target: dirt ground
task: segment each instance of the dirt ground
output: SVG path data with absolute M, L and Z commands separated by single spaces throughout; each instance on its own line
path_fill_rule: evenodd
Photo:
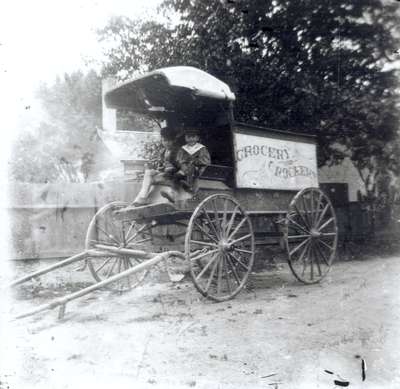
M 39 389 L 118 388 L 335 388 L 334 380 L 347 381 L 350 388 L 400 388 L 400 325 L 400 256 L 389 257 L 337 262 L 322 284 L 307 286 L 296 281 L 286 266 L 252 277 L 248 288 L 231 301 L 223 303 L 213 303 L 201 297 L 189 281 L 173 284 L 166 281 L 166 275 L 159 274 L 139 288 L 124 294 L 101 291 L 68 304 L 63 320 L 57 319 L 58 310 L 50 311 L 14 322 L 6 328 L 3 324 L 0 381 L 0 389 L 35 388 Z M 8 309 L 14 315 L 92 281 L 89 274 L 70 270 L 44 277 L 42 281 L 17 290 Z M 366 361 L 366 379 L 362 382 L 361 361 Z M 16 269 L 21 273 L 28 271 L 27 266 Z

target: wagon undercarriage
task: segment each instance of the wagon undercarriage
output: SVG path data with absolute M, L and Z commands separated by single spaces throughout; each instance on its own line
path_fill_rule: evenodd
M 296 278 L 306 284 L 316 283 L 323 279 L 330 270 L 336 252 L 337 238 L 337 225 L 334 210 L 329 200 L 323 192 L 317 188 L 307 188 L 296 194 L 286 212 L 247 213 L 235 198 L 228 194 L 215 194 L 208 196 L 196 206 L 194 210 L 176 208 L 168 204 L 131 208 L 122 202 L 114 202 L 106 205 L 97 212 L 89 225 L 86 238 L 85 251 L 51 266 L 14 281 L 10 286 L 15 286 L 56 269 L 78 261 L 85 261 L 96 283 L 86 288 L 38 307 L 15 318 L 21 318 L 46 310 L 61 306 L 59 314 L 63 315 L 66 303 L 101 288 L 109 288 L 121 291 L 133 289 L 143 282 L 150 269 L 162 261 L 178 260 L 190 275 L 197 290 L 205 297 L 215 301 L 223 301 L 231 299 L 242 290 L 253 268 L 256 248 L 256 240 L 252 225 L 252 218 L 257 217 L 269 218 L 279 216 L 277 229 L 285 247 L 290 268 Z M 150 251 L 157 227 L 166 226 L 175 226 L 177 238 L 184 236 L 184 251 L 173 250 L 156 253 Z

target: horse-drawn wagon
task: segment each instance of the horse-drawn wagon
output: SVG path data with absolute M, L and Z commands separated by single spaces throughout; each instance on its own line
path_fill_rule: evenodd
M 319 282 L 326 276 L 335 257 L 338 233 L 335 212 L 329 198 L 318 187 L 316 144 L 314 136 L 281 131 L 235 122 L 233 118 L 233 103 L 235 97 L 228 85 L 200 70 L 189 67 L 172 67 L 154 71 L 110 90 L 104 97 L 109 108 L 125 109 L 148 116 L 159 122 L 166 122 L 169 128 L 179 128 L 184 132 L 186 127 L 198 127 L 203 145 L 207 146 L 211 156 L 211 163 L 197 180 L 196 192 L 189 192 L 182 188 L 177 191 L 175 201 L 171 202 L 161 195 L 162 185 L 154 185 L 150 197 L 150 204 L 136 207 L 120 201 L 107 204 L 96 213 L 89 225 L 84 252 L 40 272 L 13 282 L 18 284 L 39 274 L 78 260 L 85 260 L 97 283 L 42 308 L 52 308 L 104 286 L 113 285 L 123 289 L 133 288 L 143 280 L 152 265 L 175 256 L 186 263 L 195 286 L 202 295 L 217 302 L 231 299 L 244 287 L 253 267 L 256 245 L 279 241 L 287 254 L 288 263 L 295 277 L 306 284 Z M 157 253 L 149 252 L 153 241 L 161 235 L 164 240 L 174 241 L 174 250 Z

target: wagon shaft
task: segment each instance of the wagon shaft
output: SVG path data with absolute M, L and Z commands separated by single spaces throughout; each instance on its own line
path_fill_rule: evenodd
M 134 267 L 113 276 L 95 284 L 76 292 L 72 293 L 61 298 L 56 299 L 49 303 L 41 305 L 36 308 L 35 309 L 16 316 L 13 318 L 14 320 L 19 319 L 30 316 L 43 311 L 53 309 L 58 306 L 63 306 L 70 301 L 74 300 L 78 298 L 86 295 L 92 292 L 128 276 L 135 273 L 151 267 L 162 261 L 167 259 L 171 256 L 183 257 L 182 253 L 174 251 L 167 251 L 169 252 L 161 253 L 156 255 L 152 258 Z
M 85 258 L 89 255 L 96 255 L 98 251 L 92 250 L 87 250 L 80 253 L 50 266 L 41 269 L 37 271 L 15 280 L 7 286 L 12 287 L 21 284 L 34 278 L 47 273 L 58 268 L 68 265 L 81 260 Z

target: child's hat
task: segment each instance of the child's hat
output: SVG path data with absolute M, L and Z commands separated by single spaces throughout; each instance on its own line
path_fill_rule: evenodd
M 185 135 L 195 135 L 199 136 L 200 134 L 200 130 L 198 128 L 194 127 L 189 127 L 184 129 L 186 130 L 184 131 Z

